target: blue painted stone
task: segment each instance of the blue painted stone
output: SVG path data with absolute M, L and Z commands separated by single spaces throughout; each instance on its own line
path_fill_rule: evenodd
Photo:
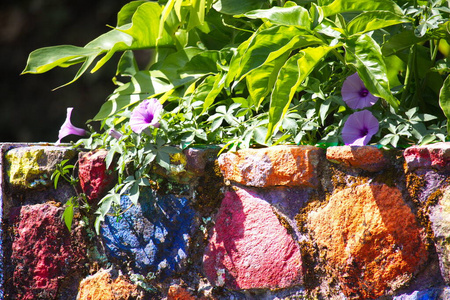
M 404 294 L 394 297 L 393 300 L 435 300 L 450 299 L 450 290 L 449 286 L 444 288 L 434 288 L 422 291 L 414 291 L 413 293 L 409 294 Z
M 112 216 L 107 216 L 101 228 L 101 232 L 109 256 L 117 259 L 125 265 L 130 260 L 133 271 L 140 273 L 154 272 L 165 277 L 170 276 L 173 272 L 180 271 L 187 255 L 191 233 L 193 229 L 195 212 L 190 207 L 187 198 L 170 195 L 159 195 L 149 189 L 142 190 L 138 205 L 133 205 L 127 196 L 121 197 L 121 207 L 124 212 L 119 218 Z

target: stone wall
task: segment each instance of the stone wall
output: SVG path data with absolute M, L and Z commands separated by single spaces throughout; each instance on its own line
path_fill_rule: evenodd
M 251 149 L 217 155 L 219 148 L 188 149 L 172 157 L 171 171 L 154 167 L 154 179 L 143 184 L 137 206 L 128 196 L 123 196 L 101 225 L 99 236 L 94 231 L 95 211 L 99 201 L 115 181 L 113 174 L 104 164 L 106 151 L 87 153 L 50 145 L 1 144 L 1 233 L 0 296 L 5 299 L 298 299 L 450 299 L 450 144 L 441 143 L 428 146 L 408 148 L 404 151 L 379 149 L 371 146 L 357 147 L 344 146 L 325 149 L 309 146 L 277 146 L 269 148 Z M 56 190 L 50 178 L 59 162 L 64 160 L 75 165 L 80 184 L 74 187 L 60 179 Z M 84 192 L 90 207 L 77 207 L 70 232 L 62 218 L 66 201 Z

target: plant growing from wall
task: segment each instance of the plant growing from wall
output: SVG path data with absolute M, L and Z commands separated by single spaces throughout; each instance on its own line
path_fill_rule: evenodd
M 118 155 L 118 184 L 102 201 L 98 213 L 100 222 L 113 203 L 118 203 L 120 194 L 128 193 L 134 203 L 138 200 L 140 186 L 149 184 L 149 177 L 154 163 L 171 170 L 170 157 L 189 146 L 219 144 L 230 150 L 254 146 L 268 146 L 283 143 L 318 145 L 322 146 L 346 144 L 366 145 L 371 142 L 382 146 L 397 147 L 445 140 L 449 134 L 450 102 L 449 55 L 450 45 L 449 1 L 439 0 L 365 1 L 331 0 L 262 1 L 212 0 L 162 0 L 158 1 L 134 1 L 127 4 L 119 12 L 116 26 L 84 47 L 58 46 L 39 49 L 31 53 L 24 73 L 44 73 L 56 67 L 81 66 L 71 84 L 87 71 L 96 72 L 116 53 L 122 53 L 114 80 L 117 87 L 92 120 L 101 123 L 101 130 L 80 141 L 87 148 L 103 147 L 109 149 L 108 164 Z M 146 49 L 150 49 L 147 64 L 138 63 L 136 56 Z M 154 107 L 143 113 L 142 106 L 146 101 L 161 106 L 157 113 Z M 140 114 L 140 128 L 132 118 Z

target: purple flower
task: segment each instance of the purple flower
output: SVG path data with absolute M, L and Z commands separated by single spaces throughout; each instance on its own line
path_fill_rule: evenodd
M 132 111 L 130 119 L 130 126 L 132 130 L 136 133 L 140 134 L 143 130 L 147 129 L 150 124 L 155 127 L 159 126 L 158 120 L 162 110 L 162 105 L 157 99 L 153 98 L 151 99 L 147 99 L 142 102 Z
M 110 129 L 108 132 L 109 135 L 114 138 L 118 140 L 122 137 L 122 134 L 116 130 L 114 129 Z
M 356 112 L 349 116 L 347 120 L 344 125 L 342 132 L 342 137 L 346 145 L 363 146 L 368 144 L 373 135 L 377 133 L 379 129 L 379 123 L 377 119 L 373 116 L 371 112 L 366 110 Z
M 83 136 L 86 134 L 86 130 L 73 126 L 70 120 L 73 107 L 68 107 L 67 110 L 66 120 L 65 121 L 61 127 L 59 131 L 58 138 L 58 142 L 57 140 L 56 144 L 60 144 L 62 138 L 72 134 L 75 135 Z
M 360 109 L 374 105 L 377 102 L 378 98 L 370 93 L 356 72 L 354 74 L 348 77 L 344 82 L 341 90 L 341 94 L 343 99 L 350 108 L 355 109 Z

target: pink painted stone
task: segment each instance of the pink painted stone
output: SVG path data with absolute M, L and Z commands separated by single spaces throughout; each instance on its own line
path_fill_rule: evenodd
M 413 146 L 405 150 L 403 154 L 407 165 L 409 170 L 413 170 L 419 168 L 427 168 L 446 169 L 450 169 L 450 142 L 442 142 L 423 146 Z
M 203 266 L 208 279 L 213 284 L 233 289 L 287 288 L 302 283 L 302 267 L 301 254 L 297 244 L 282 225 L 269 204 L 245 189 L 236 189 L 236 191 L 227 192 L 217 216 L 215 226 L 212 231 L 210 240 L 205 252 L 203 260 Z
M 12 292 L 17 299 L 56 299 L 57 294 L 61 292 L 62 284 L 66 278 L 76 278 L 76 274 L 80 273 L 86 261 L 86 245 L 81 239 L 83 234 L 77 229 L 69 233 L 61 218 L 63 209 L 48 203 L 24 206 L 12 209 L 10 217 L 15 229 L 15 235 L 12 245 L 11 263 L 14 268 L 12 278 Z
M 82 153 L 79 154 L 79 176 L 81 188 L 91 203 L 99 199 L 111 188 L 115 181 L 115 176 L 111 171 L 106 169 L 105 159 L 108 152 L 104 149 L 100 149 L 92 152 Z

